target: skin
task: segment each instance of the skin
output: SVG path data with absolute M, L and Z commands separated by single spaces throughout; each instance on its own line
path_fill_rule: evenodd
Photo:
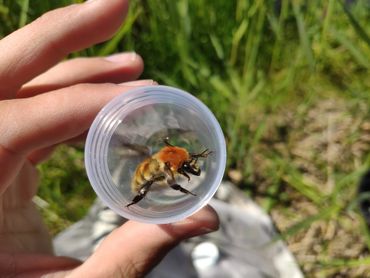
M 73 5 L 49 12 L 30 24 L 6 37 L 0 41 L 0 216 L 0 274 L 6 277 L 93 277 L 142 277 L 173 247 L 184 239 L 216 230 L 219 224 L 217 216 L 212 207 L 206 207 L 191 217 L 181 222 L 167 225 L 151 225 L 129 221 L 112 232 L 103 242 L 95 253 L 83 263 L 70 258 L 54 257 L 50 238 L 41 218 L 32 201 L 38 186 L 38 174 L 34 166 L 48 157 L 56 145 L 67 142 L 79 140 L 83 137 L 99 110 L 115 96 L 134 87 L 153 84 L 152 80 L 131 81 L 139 76 L 143 69 L 143 61 L 137 54 L 127 53 L 107 58 L 80 58 L 59 63 L 70 52 L 82 49 L 110 38 L 121 24 L 127 12 L 128 4 L 126 0 L 94 0 L 86 3 Z

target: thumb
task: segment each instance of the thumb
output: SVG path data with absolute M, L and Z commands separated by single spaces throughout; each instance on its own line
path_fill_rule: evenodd
M 102 243 L 97 250 L 87 261 L 72 272 L 70 277 L 142 277 L 147 273 L 176 245 L 182 240 L 191 237 L 208 233 L 217 230 L 219 225 L 219 220 L 217 215 L 212 207 L 206 206 L 201 210 L 183 221 L 171 224 L 157 225 L 140 223 L 132 221 L 127 222 L 119 228 L 113 231 Z

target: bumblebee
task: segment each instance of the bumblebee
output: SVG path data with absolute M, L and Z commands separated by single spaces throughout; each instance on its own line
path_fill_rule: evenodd
M 169 138 L 164 139 L 165 146 L 156 153 L 142 161 L 137 167 L 134 174 L 131 184 L 131 191 L 136 194 L 131 203 L 126 206 L 127 208 L 141 201 L 146 195 L 154 183 L 157 184 L 168 186 L 185 194 L 196 195 L 176 183 L 176 176 L 181 175 L 185 177 L 190 181 L 190 175 L 200 176 L 201 170 L 198 164 L 198 158 L 205 158 L 212 152 L 207 149 L 200 153 L 194 154 L 190 153 L 184 148 L 173 145 L 169 143 Z

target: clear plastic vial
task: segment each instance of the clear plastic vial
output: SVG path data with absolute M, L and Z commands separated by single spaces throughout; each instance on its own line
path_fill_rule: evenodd
M 108 207 L 125 218 L 143 222 L 159 224 L 170 223 L 184 219 L 194 213 L 207 204 L 216 191 L 221 182 L 224 172 L 226 161 L 226 149 L 224 137 L 218 122 L 210 110 L 198 99 L 186 92 L 175 88 L 164 86 L 148 86 L 135 89 L 117 96 L 102 109 L 94 121 L 89 131 L 85 148 L 85 163 L 89 179 L 96 193 Z M 199 164 L 201 171 L 201 176 L 190 175 L 190 181 L 181 175 L 176 175 L 176 182 L 196 195 L 185 194 L 166 186 L 158 186 L 154 183 L 144 198 L 130 207 L 126 207 L 136 195 L 131 189 L 131 183 L 137 166 L 150 156 L 161 150 L 165 145 L 165 137 L 173 145 L 185 148 L 191 153 L 199 153 L 207 149 L 212 152 L 207 158 L 199 159 Z

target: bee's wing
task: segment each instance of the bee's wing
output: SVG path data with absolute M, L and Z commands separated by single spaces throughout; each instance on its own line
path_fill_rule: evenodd
M 147 157 L 150 156 L 151 152 L 150 148 L 147 146 L 142 145 L 138 144 L 130 143 L 124 142 L 126 143 L 122 143 L 122 147 L 123 147 L 129 150 L 136 152 L 138 155 Z
M 131 142 L 145 142 L 145 140 L 144 139 L 137 136 L 131 138 L 119 135 L 114 137 L 113 136 L 110 144 L 114 149 L 116 153 L 122 157 L 147 157 L 151 155 L 151 149 L 147 146 L 140 144 Z

